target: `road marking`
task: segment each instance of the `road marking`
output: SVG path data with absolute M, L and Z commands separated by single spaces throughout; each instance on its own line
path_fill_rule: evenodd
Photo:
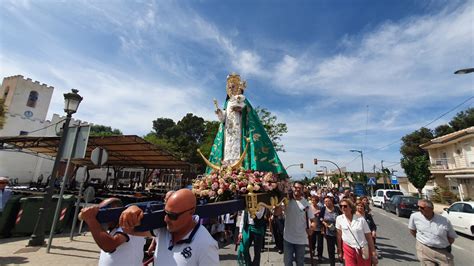
M 464 251 L 465 251 L 465 249 L 461 247 L 454 244 L 452 244 L 452 247 L 454 247 L 458 249 L 460 249 Z

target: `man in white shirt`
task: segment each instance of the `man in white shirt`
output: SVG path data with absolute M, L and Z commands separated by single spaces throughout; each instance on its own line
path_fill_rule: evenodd
M 419 212 L 412 213 L 410 217 L 408 226 L 411 234 L 417 239 L 416 248 L 418 258 L 423 265 L 430 265 L 434 264 L 445 265 L 454 265 L 454 258 L 450 250 L 451 245 L 457 236 L 449 220 L 441 215 L 433 213 L 433 204 L 430 200 L 422 199 L 418 201 Z
M 176 192 L 170 197 L 165 206 L 165 221 L 168 227 L 156 229 L 150 232 L 138 232 L 134 231 L 134 227 L 138 225 L 143 217 L 143 212 L 138 206 L 131 206 L 122 213 L 120 219 L 120 224 L 124 229 L 125 232 L 135 235 L 148 236 L 156 236 L 157 245 L 154 255 L 154 265 L 164 265 L 168 266 L 179 265 L 195 265 L 210 266 L 219 265 L 218 244 L 211 236 L 207 230 L 193 219 L 193 214 L 196 208 L 196 199 L 193 193 L 187 189 L 181 189 Z
M 284 237 L 284 266 L 293 266 L 293 260 L 295 260 L 297 266 L 301 266 L 304 265 L 304 261 L 305 247 L 308 243 L 308 238 L 313 232 L 308 225 L 308 218 L 313 223 L 312 227 L 316 227 L 316 221 L 314 217 L 314 214 L 310 207 L 310 203 L 303 197 L 303 183 L 296 181 L 293 185 L 293 195 L 290 195 L 290 200 L 285 209 L 285 223 L 283 239 Z
M 87 224 L 97 245 L 101 248 L 101 251 L 98 265 L 101 266 L 124 265 L 139 266 L 143 265 L 143 247 L 145 243 L 145 239 L 143 237 L 131 236 L 123 232 L 122 228 L 117 227 L 117 222 L 108 223 L 108 232 L 105 231 L 99 223 L 96 218 L 99 208 L 109 207 L 110 208 L 119 207 L 123 206 L 121 202 L 118 198 L 110 198 L 103 201 L 97 206 L 93 206 L 82 209 L 80 216 Z

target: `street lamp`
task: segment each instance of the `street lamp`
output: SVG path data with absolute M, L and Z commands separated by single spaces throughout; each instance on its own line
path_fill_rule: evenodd
M 362 171 L 363 175 L 365 173 L 364 166 L 363 151 L 361 150 L 350 150 L 350 152 L 356 152 L 361 154 L 362 167 Z
M 325 169 L 325 174 L 327 177 L 328 170 L 326 166 L 319 166 L 324 169 Z
M 465 74 L 472 73 L 474 72 L 474 68 L 467 68 L 463 69 L 460 69 L 454 72 L 454 74 Z
M 64 147 L 69 129 L 69 125 L 72 115 L 77 112 L 79 105 L 83 98 L 78 94 L 78 90 L 72 88 L 72 92 L 64 94 L 65 104 L 64 110 L 67 115 L 63 125 L 63 131 L 60 140 L 58 149 L 54 163 L 50 179 L 44 197 L 42 206 L 39 210 L 38 216 L 35 227 L 30 239 L 29 238 L 28 246 L 40 246 L 44 245 L 45 235 L 45 223 L 46 215 L 49 214 L 49 209 L 52 204 L 51 202 L 54 191 L 54 186 L 57 176 L 58 169 L 64 152 Z

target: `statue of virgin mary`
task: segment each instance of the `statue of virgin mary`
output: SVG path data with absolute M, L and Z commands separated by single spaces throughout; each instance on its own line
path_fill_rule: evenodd
M 242 168 L 249 170 L 271 172 L 278 175 L 282 178 L 287 177 L 287 173 L 280 160 L 267 133 L 256 112 L 248 100 L 243 94 L 246 87 L 246 82 L 241 80 L 240 75 L 233 73 L 227 76 L 227 83 L 226 87 L 227 95 L 223 110 L 219 108 L 216 100 L 214 100 L 217 116 L 220 122 L 220 126 L 210 153 L 209 160 L 205 159 L 208 166 L 206 172 L 209 173 L 214 169 L 218 169 L 222 167 Z

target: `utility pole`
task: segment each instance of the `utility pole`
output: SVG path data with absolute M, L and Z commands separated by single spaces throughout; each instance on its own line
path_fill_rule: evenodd
M 381 160 L 381 168 L 384 184 L 384 189 L 386 189 L 386 178 L 384 170 L 383 163 L 385 161 Z

